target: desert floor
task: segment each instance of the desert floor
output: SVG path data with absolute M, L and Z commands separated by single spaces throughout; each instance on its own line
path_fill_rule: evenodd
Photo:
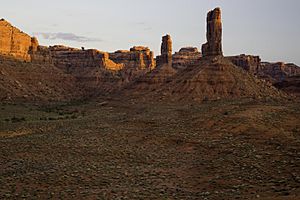
M 45 199 L 49 198 L 76 199 L 257 199 L 300 199 L 300 103 L 293 101 L 255 100 L 243 99 L 232 101 L 221 100 L 212 102 L 194 103 L 140 102 L 135 100 L 111 98 L 82 102 L 44 104 L 0 103 L 0 199 Z

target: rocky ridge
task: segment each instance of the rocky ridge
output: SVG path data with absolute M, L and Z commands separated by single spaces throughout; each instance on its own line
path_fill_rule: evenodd
M 135 46 L 127 50 L 119 50 L 112 53 L 104 52 L 94 49 L 79 49 L 58 45 L 48 47 L 40 46 L 38 40 L 22 32 L 4 20 L 0 20 L 0 53 L 2 58 L 1 69 L 3 83 L 0 91 L 2 99 L 9 99 L 13 96 L 17 97 L 42 96 L 35 92 L 37 88 L 46 94 L 47 87 L 41 87 L 34 85 L 45 80 L 51 80 L 45 71 L 40 71 L 40 65 L 49 66 L 50 77 L 71 77 L 70 84 L 63 84 L 58 86 L 63 91 L 59 94 L 67 93 L 72 94 L 74 90 L 84 98 L 110 94 L 119 91 L 128 94 L 140 94 L 145 92 L 150 95 L 155 95 L 160 99 L 167 97 L 171 99 L 191 99 L 196 100 L 249 97 L 253 98 L 270 97 L 280 97 L 284 96 L 267 82 L 257 80 L 254 76 L 267 80 L 274 84 L 299 74 L 300 68 L 292 64 L 276 63 L 262 63 L 259 56 L 244 55 L 234 56 L 224 58 L 222 48 L 222 31 L 221 8 L 216 8 L 207 14 L 207 42 L 202 47 L 202 53 L 195 47 L 186 47 L 173 54 L 172 40 L 170 34 L 162 37 L 161 54 L 154 59 L 154 53 L 147 47 Z M 40 81 L 27 85 L 27 81 L 32 79 L 22 72 L 22 76 L 15 75 L 22 71 L 19 67 L 7 71 L 9 66 L 18 65 L 19 61 L 25 61 L 38 75 Z M 70 99 L 70 95 L 58 95 L 60 99 Z M 14 84 L 7 79 L 15 80 L 21 84 Z M 17 85 L 25 85 L 25 89 L 19 89 Z M 42 95 L 43 99 L 47 99 L 47 95 Z M 46 85 L 56 84 L 53 78 L 53 84 L 47 83 Z M 15 88 L 15 90 L 9 90 L 5 88 Z M 12 70 L 19 70 L 14 74 Z M 27 67 L 25 62 L 22 67 Z M 16 95 L 11 95 L 15 91 Z
M 299 76 L 300 74 L 300 67 L 294 64 L 290 63 L 277 62 L 275 63 L 266 62 L 262 62 L 259 56 L 255 56 L 242 54 L 241 55 L 228 57 L 235 65 L 244 69 L 245 70 L 261 79 L 266 80 L 275 85 L 280 85 L 280 83 L 285 81 L 289 78 L 289 82 L 294 79 L 291 77 L 295 76 Z

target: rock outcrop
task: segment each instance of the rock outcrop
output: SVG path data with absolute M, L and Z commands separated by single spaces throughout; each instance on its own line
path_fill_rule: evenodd
M 54 63 L 52 61 L 52 57 L 51 52 L 49 48 L 45 46 L 37 46 L 36 51 L 32 52 L 31 52 L 30 56 L 31 54 L 31 62 L 35 63 L 46 64 L 50 64 Z
M 240 67 L 249 72 L 254 73 L 252 74 L 257 74 L 260 67 L 261 61 L 261 60 L 259 56 L 255 56 L 242 54 L 237 56 L 232 56 L 228 57 L 235 65 Z
M 33 38 L 21 31 L 17 28 L 13 26 L 8 22 L 1 18 L 0 23 L 0 54 L 4 56 L 10 56 L 20 60 L 27 61 L 31 61 L 31 54 L 37 51 L 38 42 L 36 38 Z
M 168 65 L 172 66 L 172 40 L 170 35 L 166 35 L 162 37 L 161 51 L 161 55 L 159 56 L 157 56 L 156 61 L 157 66 Z
M 139 46 L 134 46 L 136 47 L 132 47 L 129 51 L 127 50 L 119 50 L 113 53 L 109 54 L 110 59 L 114 61 L 116 63 L 121 64 L 124 66 L 120 73 L 122 80 L 123 83 L 128 83 L 147 73 L 148 72 L 152 71 L 155 67 L 154 53 L 147 47 Z
M 293 76 L 300 75 L 300 67 L 294 64 L 290 63 L 286 64 L 282 62 L 273 63 L 265 62 L 261 62 L 261 60 L 259 56 L 255 56 L 242 54 L 241 55 L 228 57 L 227 58 L 233 62 L 236 66 L 240 67 L 254 75 L 255 75 L 260 78 L 268 81 L 274 83 L 283 81 L 287 78 Z
M 207 39 L 207 43 L 205 43 L 202 47 L 202 51 L 203 57 L 210 56 L 221 56 L 223 55 L 222 48 L 222 27 L 221 14 L 221 10 L 220 8 L 216 8 L 208 13 L 207 16 L 207 36 L 206 34 Z
M 299 82 L 300 72 L 300 67 L 294 64 L 290 63 L 287 64 L 282 62 L 273 63 L 265 62 L 261 62 L 260 56 L 255 56 L 247 55 L 241 54 L 243 55 L 227 57 L 231 62 L 237 66 L 245 70 L 259 78 L 265 80 L 279 89 L 291 94 L 298 96 L 300 96 Z
M 115 63 L 113 61 L 109 59 L 109 54 L 105 52 L 103 52 L 93 49 L 84 50 L 58 45 L 49 48 L 51 53 L 51 55 L 54 65 L 67 70 L 67 71 L 71 68 L 80 68 L 97 67 L 113 71 L 118 71 L 122 69 L 124 65 Z
M 184 47 L 186 48 L 181 48 L 179 51 L 174 54 L 173 55 L 172 59 L 173 65 L 172 63 L 173 68 L 178 69 L 183 69 L 190 66 L 194 66 L 196 64 L 200 62 L 202 56 L 201 54 L 196 47 Z
M 154 53 L 147 47 L 137 46 L 130 48 L 130 51 L 126 50 L 119 50 L 113 53 L 109 53 L 109 58 L 116 63 L 124 65 L 124 67 L 134 69 L 132 68 L 139 70 L 149 70 L 149 71 L 155 67 L 154 57 Z
M 257 76 L 261 78 L 265 79 L 273 83 L 285 81 L 288 78 L 292 76 L 295 76 L 300 75 L 300 67 L 297 66 L 297 65 L 290 63 L 286 64 L 282 62 L 272 63 L 266 62 L 262 62 L 259 67 L 257 72 Z

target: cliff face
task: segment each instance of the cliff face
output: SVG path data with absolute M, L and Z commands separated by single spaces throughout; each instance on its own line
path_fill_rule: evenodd
M 256 74 L 258 72 L 260 64 L 261 64 L 261 60 L 259 56 L 255 56 L 242 54 L 238 56 L 234 56 L 228 57 L 234 64 L 242 68 L 247 71 L 252 72 L 250 73 Z
M 149 71 L 155 67 L 154 56 L 153 52 L 147 47 L 137 46 L 133 47 L 128 51 L 126 50 L 119 50 L 113 53 L 109 53 L 109 58 L 116 63 L 121 64 L 122 64 L 127 68 L 132 68 L 142 70 L 149 70 Z
M 14 27 L 8 22 L 1 18 L 0 23 L 0 53 L 5 56 L 11 56 L 17 59 L 27 61 L 31 61 L 31 54 L 37 50 L 38 42 L 36 38 L 32 38 L 28 35 L 25 33 Z
M 300 67 L 299 67 L 296 65 L 290 63 L 286 64 L 282 62 L 273 63 L 263 62 L 259 66 L 257 74 L 258 76 L 267 80 L 268 80 L 273 83 L 280 82 L 284 81 L 290 77 L 300 75 Z
M 157 62 L 157 66 L 168 65 L 172 66 L 172 40 L 170 35 L 166 35 L 162 37 L 161 51 L 161 55 L 156 57 Z
M 119 71 L 123 83 L 127 83 L 132 81 L 145 74 L 148 72 L 152 71 L 155 67 L 154 54 L 148 47 L 138 46 L 134 46 L 136 47 L 132 47 L 129 51 L 127 50 L 119 50 L 113 53 L 109 54 L 110 59 L 116 63 L 121 64 L 123 65 L 123 69 Z
M 113 61 L 109 59 L 109 57 L 108 53 L 99 51 L 94 49 L 83 50 L 59 45 L 55 46 L 53 46 L 49 48 L 52 60 L 53 60 L 54 65 L 67 70 L 74 68 L 78 68 L 97 67 L 113 71 L 117 71 L 122 69 L 124 65 L 115 63 Z
M 294 76 L 300 75 L 300 67 L 294 64 L 290 63 L 286 64 L 282 62 L 273 63 L 265 62 L 261 62 L 261 60 L 259 56 L 246 55 L 242 54 L 243 55 L 227 57 L 237 66 L 240 67 L 249 72 L 255 75 L 260 78 L 267 80 L 272 83 L 275 83 L 283 81 L 289 77 Z
M 209 56 L 218 56 L 223 55 L 222 48 L 222 27 L 221 10 L 220 8 L 216 8 L 208 13 L 207 16 L 207 43 L 202 46 L 202 53 L 204 57 Z
M 196 47 L 184 47 L 186 48 L 182 48 L 172 56 L 173 64 L 172 63 L 173 68 L 178 69 L 183 69 L 189 66 L 193 66 L 200 62 L 202 56 L 201 54 Z

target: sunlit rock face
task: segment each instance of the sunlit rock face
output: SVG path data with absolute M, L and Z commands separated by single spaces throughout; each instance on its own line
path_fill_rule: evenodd
M 11 56 L 17 59 L 27 61 L 31 61 L 31 54 L 36 51 L 37 51 L 38 43 L 37 39 L 31 37 L 17 28 L 11 25 L 10 23 L 3 19 L 1 19 L 0 22 L 0 54 L 6 56 Z
M 222 48 L 222 27 L 221 14 L 221 10 L 220 8 L 216 8 L 208 13 L 207 16 L 207 43 L 203 44 L 202 47 L 202 51 L 203 57 L 210 56 L 221 56 L 223 55 Z
M 124 67 L 129 68 L 133 68 L 143 70 L 149 70 L 149 71 L 155 67 L 154 54 L 148 47 L 138 46 L 133 46 L 129 51 L 127 50 L 119 50 L 113 53 L 109 53 L 109 58 L 116 63 L 125 65 L 124 66 Z

